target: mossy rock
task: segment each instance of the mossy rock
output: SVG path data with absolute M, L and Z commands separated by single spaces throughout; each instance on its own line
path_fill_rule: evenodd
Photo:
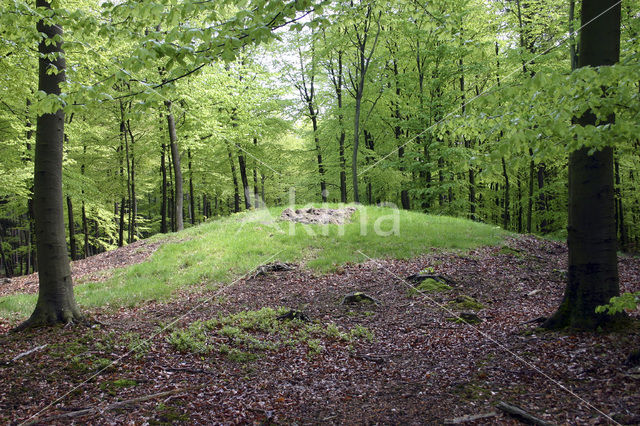
M 478 310 L 484 309 L 484 305 L 473 298 L 469 296 L 465 295 L 461 295 L 456 297 L 456 299 L 450 302 L 449 301 L 449 306 L 454 309 L 461 310 L 469 309 L 477 311 Z
M 452 287 L 441 281 L 431 278 L 429 278 L 422 281 L 418 284 L 408 290 L 409 295 L 415 295 L 419 293 L 426 292 L 433 292 L 450 290 Z

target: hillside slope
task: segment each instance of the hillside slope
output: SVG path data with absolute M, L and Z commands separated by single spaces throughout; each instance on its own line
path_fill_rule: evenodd
M 211 287 L 230 282 L 265 263 L 276 261 L 302 263 L 307 267 L 320 272 L 330 271 L 348 262 L 362 263 L 367 257 L 404 259 L 414 257 L 434 249 L 464 250 L 481 246 L 498 244 L 508 233 L 497 227 L 460 219 L 385 208 L 359 206 L 348 224 L 343 225 L 307 225 L 279 220 L 283 207 L 246 212 L 207 222 L 178 233 L 157 236 L 130 246 L 96 256 L 90 260 L 75 262 L 76 297 L 82 308 L 133 306 L 146 301 L 169 299 L 177 289 Z M 35 292 L 37 287 L 37 274 L 17 281 L 12 290 L 16 294 L 0 297 L 0 318 L 15 323 L 29 314 L 35 303 Z M 155 250 L 148 260 L 145 256 Z

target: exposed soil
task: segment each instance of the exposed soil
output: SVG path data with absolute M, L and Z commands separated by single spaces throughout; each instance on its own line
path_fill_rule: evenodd
M 566 246 L 526 236 L 507 240 L 508 247 L 481 248 L 463 254 L 440 251 L 411 260 L 370 260 L 345 266 L 334 273 L 319 276 L 303 267 L 258 275 L 215 290 L 184 291 L 170 303 L 150 303 L 137 308 L 93 312 L 101 327 L 74 326 L 0 337 L 3 350 L 0 359 L 0 423 L 19 423 L 37 414 L 43 423 L 120 424 L 220 423 L 299 424 L 442 424 L 446 419 L 495 411 L 499 413 L 474 424 L 518 424 L 494 408 L 500 400 L 515 404 L 541 419 L 558 424 L 608 424 L 607 415 L 624 424 L 640 423 L 640 377 L 624 362 L 630 350 L 640 348 L 640 332 L 635 329 L 615 335 L 540 333 L 529 320 L 550 315 L 559 304 L 565 284 Z M 180 353 L 165 340 L 169 334 L 163 327 L 175 318 L 179 327 L 224 313 L 278 306 L 304 311 L 310 319 L 326 325 L 333 323 L 345 330 L 359 325 L 373 332 L 373 341 L 362 339 L 349 343 L 325 337 L 320 353 L 313 354 L 301 345 L 263 353 L 256 361 L 234 362 L 219 353 L 201 355 Z M 424 270 L 451 280 L 451 289 L 424 295 L 409 294 L 406 282 L 400 279 Z M 640 291 L 640 259 L 621 258 L 620 267 L 622 291 Z M 362 291 L 382 304 L 341 305 L 346 294 Z M 147 349 L 128 354 L 131 332 L 150 340 Z M 463 294 L 484 305 L 481 310 L 458 309 L 449 302 L 464 300 Z M 449 320 L 462 312 L 474 312 L 483 322 L 473 325 Z M 109 404 L 144 396 L 151 398 L 115 408 Z M 92 408 L 98 409 L 70 419 L 53 417 Z M 46 343 L 46 347 L 12 361 L 15 356 Z M 103 363 L 117 360 L 116 364 L 101 371 Z M 115 387 L 114 383 L 130 383 L 136 385 Z
M 83 259 L 71 262 L 72 273 L 72 277 L 74 284 L 80 284 L 86 282 L 99 282 L 104 281 L 112 275 L 113 270 L 119 268 L 143 262 L 162 245 L 162 242 L 155 242 L 151 243 L 147 240 L 140 240 L 126 246 Z M 37 293 L 39 280 L 37 272 L 33 274 L 11 278 L 9 283 L 0 284 L 0 297 L 15 293 Z

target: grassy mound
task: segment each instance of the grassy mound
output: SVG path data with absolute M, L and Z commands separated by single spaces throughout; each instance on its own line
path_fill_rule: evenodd
M 216 286 L 233 281 L 262 264 L 278 260 L 284 262 L 304 262 L 306 266 L 321 272 L 328 272 L 347 262 L 362 262 L 370 258 L 411 258 L 435 248 L 464 250 L 486 245 L 499 245 L 507 233 L 499 228 L 462 219 L 384 208 L 360 206 L 354 214 L 350 223 L 343 225 L 306 225 L 278 220 L 283 207 L 246 212 L 211 221 L 175 234 L 155 236 L 151 239 L 167 241 L 145 262 L 119 270 L 106 282 L 91 282 L 77 286 L 75 292 L 79 304 L 84 308 L 134 306 L 144 301 L 169 299 L 175 291 L 201 285 Z M 0 299 L 0 316 L 17 320 L 28 316 L 35 305 L 36 295 L 15 294 Z

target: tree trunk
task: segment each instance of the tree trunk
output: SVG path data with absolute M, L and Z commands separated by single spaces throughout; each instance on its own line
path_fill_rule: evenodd
M 189 147 L 188 152 L 188 159 L 189 181 L 189 194 L 190 208 L 190 221 L 191 225 L 195 225 L 195 198 L 194 193 L 193 176 L 191 156 L 191 151 Z
M 529 154 L 531 158 L 529 168 L 529 183 L 528 194 L 527 217 L 527 233 L 532 233 L 532 223 L 533 201 L 534 181 L 535 167 L 535 163 L 533 159 L 533 150 L 529 147 Z
M 162 186 L 161 190 L 162 194 L 161 215 L 161 226 L 160 233 L 168 233 L 167 220 L 167 180 L 166 155 L 166 144 L 162 143 L 161 160 L 161 164 Z
M 245 208 L 248 210 L 252 208 L 251 197 L 251 193 L 248 181 L 246 170 L 246 164 L 244 156 L 242 154 L 238 154 L 238 159 L 239 167 L 243 189 L 244 194 Z
M 624 211 L 622 199 L 621 188 L 621 179 L 619 162 L 616 159 L 614 163 L 615 171 L 615 180 L 616 188 L 615 186 L 616 206 L 616 227 L 619 232 L 619 246 L 620 250 L 625 251 L 627 250 L 628 240 L 628 236 L 627 229 L 625 225 Z
M 595 307 L 609 302 L 610 298 L 619 295 L 619 288 L 614 203 L 613 148 L 606 147 L 590 155 L 588 146 L 569 154 L 569 214 L 568 237 L 569 258 L 568 267 L 568 281 L 563 300 L 557 312 L 545 322 L 544 327 L 550 329 L 569 328 L 593 330 L 617 320 L 621 317 L 595 313 Z M 581 18 L 580 49 L 577 67 L 614 65 L 619 59 L 621 6 L 617 0 L 583 0 Z M 614 116 L 599 122 L 592 110 L 587 110 L 582 116 L 574 120 L 580 127 L 614 122 Z
M 0 225 L 0 255 L 4 269 L 5 273 L 5 276 L 9 278 L 13 276 L 13 270 L 6 256 L 4 249 L 4 241 L 3 237 L 4 231 L 2 227 Z
M 167 117 L 171 146 L 171 150 L 173 165 L 175 180 L 175 216 L 176 230 L 180 231 L 184 229 L 183 212 L 183 200 L 184 202 L 182 176 L 180 162 L 180 156 L 177 144 L 177 137 L 174 118 L 171 109 L 171 101 L 164 101 L 168 111 Z
M 17 328 L 22 329 L 45 324 L 66 323 L 81 319 L 81 314 L 75 302 L 69 259 L 67 251 L 63 209 L 62 176 L 62 165 L 64 122 L 64 111 L 60 109 L 54 113 L 40 115 L 37 120 L 36 129 L 36 142 L 34 168 L 34 205 L 35 225 L 39 272 L 39 290 L 37 303 L 34 311 L 29 319 Z M 40 20 L 37 24 L 37 31 L 44 36 L 39 45 L 39 90 L 47 94 L 60 95 L 60 86 L 65 80 L 65 62 L 62 46 L 62 27 Z M 46 0 L 36 0 L 36 6 L 51 10 L 51 4 Z M 51 73 L 52 68 L 58 72 Z
M 135 180 L 135 142 L 131 127 L 130 120 L 127 118 L 126 126 L 129 137 L 130 144 L 127 144 L 127 157 L 130 158 L 130 172 L 129 176 L 130 188 L 130 204 L 129 231 L 128 243 L 131 243 L 135 241 L 136 231 L 137 203 Z
M 86 213 L 86 209 L 84 201 L 83 200 L 81 209 L 82 219 L 82 225 L 84 241 L 84 257 L 86 258 L 90 256 L 91 255 L 89 243 L 88 226 Z
M 505 159 L 506 158 L 502 157 L 502 161 L 503 175 L 505 182 L 504 202 L 503 219 L 503 229 L 508 229 L 510 221 L 510 186 L 507 171 Z
M 66 198 L 68 214 L 69 241 L 70 251 L 70 256 L 72 260 L 77 260 L 76 240 L 75 231 L 75 224 L 73 214 L 72 200 L 68 195 Z
M 226 146 L 227 146 L 228 155 L 234 188 L 234 196 L 233 200 L 234 212 L 236 213 L 240 211 L 240 199 L 238 182 L 236 172 L 235 163 L 233 160 L 233 156 L 231 148 L 227 142 Z

